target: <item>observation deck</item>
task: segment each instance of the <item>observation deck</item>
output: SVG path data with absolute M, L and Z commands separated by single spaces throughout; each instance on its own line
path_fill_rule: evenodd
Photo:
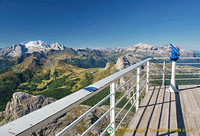
M 164 86 L 151 87 L 141 103 L 137 112 L 129 124 L 124 136 L 157 136 L 167 135 L 178 136 L 200 136 L 200 85 L 182 85 L 178 88 L 180 92 L 176 93 L 170 92 L 167 91 L 168 87 Z

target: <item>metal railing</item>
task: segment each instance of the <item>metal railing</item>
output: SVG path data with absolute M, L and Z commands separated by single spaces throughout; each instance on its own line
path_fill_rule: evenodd
M 110 135 L 113 136 L 114 136 L 117 130 L 120 126 L 128 114 L 135 105 L 137 112 L 139 105 L 139 98 L 140 96 L 143 92 L 146 87 L 146 92 L 148 91 L 149 75 L 149 60 L 150 62 L 151 58 L 149 58 L 134 65 L 130 67 L 123 70 L 121 71 L 127 71 L 125 75 L 124 73 L 120 75 L 120 71 L 114 74 L 119 75 L 114 78 L 113 77 L 112 82 L 110 85 L 110 94 L 108 95 L 103 99 L 95 105 L 89 109 L 89 110 L 74 121 L 57 134 L 55 135 L 57 136 L 61 136 L 67 132 L 68 130 L 74 126 L 88 114 L 91 112 L 101 104 L 110 98 L 110 108 L 94 123 L 85 131 L 80 135 L 83 136 L 87 134 L 93 128 L 108 114 L 110 113 L 110 122 L 107 126 L 103 131 L 103 132 L 99 134 L 101 136 L 105 134 L 108 127 L 112 127 L 113 131 L 114 132 Z M 115 94 L 121 89 L 126 86 L 132 81 L 134 80 L 135 78 L 135 84 L 131 85 L 131 86 L 124 94 L 120 99 L 116 101 L 116 99 Z M 114 82 L 121 78 L 128 75 L 126 75 L 126 74 L 132 72 L 134 73 L 134 70 L 137 70 L 137 73 L 129 75 L 127 76 L 131 77 L 124 83 L 118 87 L 116 89 L 116 83 Z M 132 99 L 136 100 L 131 104 L 131 106 L 127 111 L 117 126 L 115 122 L 115 121 L 119 116 Z M 123 106 L 117 114 L 115 110 L 115 109 L 118 104 L 125 98 L 127 97 L 127 96 L 130 92 L 134 92 L 132 95 L 128 100 Z M 135 92 L 134 89 L 134 88 L 136 88 Z M 142 69 L 141 71 L 141 67 L 142 65 Z M 146 67 L 143 66 L 146 65 Z M 142 80 L 142 85 L 141 83 Z M 140 77 L 141 75 L 141 79 Z M 144 79 L 145 77 L 145 81 Z
M 176 66 L 176 80 L 178 85 L 185 84 L 199 84 L 200 82 L 200 57 L 182 57 L 177 61 Z M 156 63 L 157 67 L 150 68 L 151 70 L 151 82 L 160 81 L 162 81 L 162 85 L 168 85 L 171 83 L 168 81 L 172 80 L 170 79 L 171 73 L 171 62 L 169 58 L 154 58 L 154 63 L 155 65 Z M 196 82 L 193 82 L 193 80 L 196 80 Z M 156 59 L 157 61 L 157 62 L 155 61 Z M 162 63 L 160 62 L 161 60 L 162 62 Z M 186 82 L 183 82 L 184 81 Z
M 110 99 L 110 106 L 108 110 L 91 125 L 80 135 L 84 136 L 93 129 L 106 115 L 110 114 L 110 122 L 107 126 L 99 135 L 105 135 L 108 127 L 113 127 L 113 132 L 110 136 L 114 136 L 117 130 L 128 115 L 130 111 L 133 111 L 134 107 L 138 110 L 140 97 L 142 93 L 143 94 L 148 91 L 149 85 L 149 61 L 153 58 L 148 58 L 133 65 L 129 67 L 119 71 L 87 87 L 65 97 L 55 102 L 35 111 L 28 114 L 22 117 L 4 125 L 4 126 L 0 127 L 0 135 L 9 136 L 18 135 L 16 136 L 29 135 L 46 125 L 67 112 L 77 105 L 81 104 L 83 102 L 101 91 L 110 85 L 110 94 L 109 94 L 97 103 L 86 112 L 79 117 L 63 129 L 63 130 L 55 135 L 60 136 L 64 134 L 74 126 L 78 123 L 91 112 L 95 110 L 99 106 L 107 100 Z M 123 99 L 127 100 L 117 114 L 116 108 Z M 126 113 L 120 121 L 119 124 L 115 122 L 118 117 L 126 108 Z M 117 99 L 116 98 L 116 93 L 123 90 L 123 96 Z M 119 82 L 122 78 L 124 82 Z M 127 105 L 132 105 L 128 108 L 127 110 Z

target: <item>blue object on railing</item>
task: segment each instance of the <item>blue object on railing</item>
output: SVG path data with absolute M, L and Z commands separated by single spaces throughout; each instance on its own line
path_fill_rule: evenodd
M 179 48 L 175 48 L 172 44 L 170 44 L 172 51 L 171 49 L 171 54 L 170 59 L 173 61 L 175 61 L 179 59 L 180 53 L 180 49 Z
M 84 89 L 91 92 L 94 91 L 99 90 L 95 87 L 88 87 L 84 88 Z

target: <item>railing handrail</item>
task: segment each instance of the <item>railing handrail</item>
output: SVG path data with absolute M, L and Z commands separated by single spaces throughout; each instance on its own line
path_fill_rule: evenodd
M 159 60 L 163 60 L 170 59 L 170 57 L 154 57 L 153 59 Z M 179 59 L 200 59 L 200 57 L 179 57 Z
M 95 83 L 88 86 L 89 87 L 95 87 L 97 91 L 90 92 L 92 91 L 87 91 L 86 89 L 82 89 L 61 99 L 60 99 L 55 102 L 41 108 L 22 117 L 6 124 L 0 127 L 0 135 L 7 136 L 11 136 L 15 135 L 19 136 L 24 135 L 28 135 L 37 130 L 41 128 L 50 122 L 64 114 L 75 106 L 81 103 L 96 94 L 103 89 L 112 83 L 128 73 L 139 67 L 145 63 L 151 60 L 153 58 L 148 58 L 146 59 L 126 68 L 115 73 Z
M 163 63 L 155 63 L 158 64 L 163 65 L 163 69 L 161 69 L 155 68 L 150 70 L 155 71 L 163 72 L 161 73 L 154 73 L 150 74 L 151 76 L 154 75 L 156 76 L 163 75 L 163 79 L 159 78 L 149 79 L 152 81 L 161 80 L 163 81 L 163 85 L 165 84 L 165 80 L 172 80 L 168 78 L 165 78 L 166 75 L 171 75 L 172 73 L 171 74 L 171 69 L 166 68 L 165 64 L 173 64 L 170 62 L 166 62 L 166 60 L 170 60 L 170 58 L 164 57 L 155 57 L 152 59 L 159 60 L 164 60 Z M 196 65 L 200 65 L 200 63 L 182 62 L 176 62 L 176 65 L 179 66 L 183 66 L 187 65 L 191 67 L 185 68 L 180 67 L 182 68 L 177 67 L 176 69 L 179 70 L 178 73 L 176 73 L 177 76 L 194 75 L 198 75 L 200 74 L 199 72 L 197 73 L 190 73 L 192 72 L 188 73 L 183 72 L 185 73 L 179 73 L 181 69 L 182 70 L 199 70 L 200 68 L 198 67 L 196 67 Z M 199 60 L 200 58 L 200 57 L 181 57 L 178 59 L 185 60 L 183 59 L 188 60 Z M 199 80 L 200 78 L 182 78 L 178 77 L 180 78 L 176 78 L 176 80 Z

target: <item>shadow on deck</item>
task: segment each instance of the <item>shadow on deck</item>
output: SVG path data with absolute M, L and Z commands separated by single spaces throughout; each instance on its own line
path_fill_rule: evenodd
M 147 94 L 143 100 L 137 112 L 131 121 L 126 132 L 123 136 L 162 136 L 167 135 L 180 136 L 184 136 L 188 135 L 193 136 L 200 136 L 200 86 L 193 85 L 185 86 L 179 86 L 180 92 L 176 93 L 171 93 L 167 91 L 168 87 L 152 87 Z

